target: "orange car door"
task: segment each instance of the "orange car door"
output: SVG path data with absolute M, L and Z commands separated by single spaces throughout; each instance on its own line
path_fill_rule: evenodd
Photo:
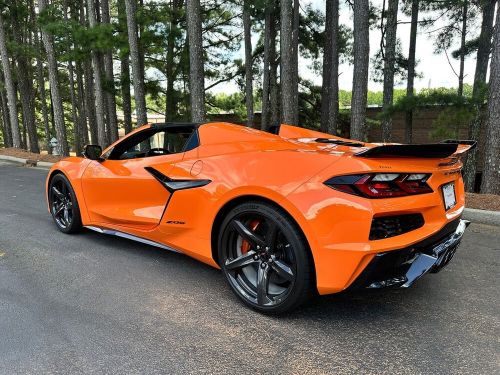
M 123 160 L 107 160 L 100 162 L 95 161 L 90 164 L 85 171 L 82 180 L 82 185 L 86 204 L 90 218 L 94 224 L 113 224 L 145 230 L 155 227 L 160 221 L 165 207 L 168 201 L 170 194 L 144 167 L 156 167 L 164 171 L 170 170 L 176 162 L 182 160 L 183 153 L 169 155 Z

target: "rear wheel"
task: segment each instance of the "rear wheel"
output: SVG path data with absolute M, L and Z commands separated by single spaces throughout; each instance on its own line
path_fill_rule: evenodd
M 51 180 L 49 186 L 48 194 L 50 210 L 55 223 L 59 230 L 65 233 L 74 233 L 80 230 L 82 226 L 79 208 L 75 193 L 74 192 L 68 179 L 64 175 L 59 173 L 54 176 Z
M 218 244 L 219 258 L 223 272 L 227 279 L 234 293 L 246 304 L 259 311 L 269 313 L 278 313 L 290 310 L 298 306 L 305 301 L 313 289 L 314 281 L 311 256 L 307 247 L 305 238 L 295 224 L 284 211 L 270 204 L 259 202 L 248 202 L 240 205 L 231 210 L 222 224 Z

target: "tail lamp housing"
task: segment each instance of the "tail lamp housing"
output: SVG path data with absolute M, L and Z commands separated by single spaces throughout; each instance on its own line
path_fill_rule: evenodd
M 336 190 L 346 193 L 372 199 L 383 198 L 398 197 L 429 193 L 433 192 L 432 188 L 426 183 L 431 174 L 421 173 L 370 173 L 368 174 L 362 174 L 338 176 L 331 178 L 325 182 L 326 185 Z

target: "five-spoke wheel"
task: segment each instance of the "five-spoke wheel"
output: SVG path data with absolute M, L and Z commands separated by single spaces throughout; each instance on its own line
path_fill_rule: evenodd
M 78 203 L 74 192 L 67 178 L 61 174 L 56 174 L 51 180 L 49 186 L 48 195 L 51 214 L 57 226 L 62 232 L 71 233 L 78 231 L 81 227 L 80 213 Z
M 258 202 L 252 202 L 243 204 L 233 209 L 227 216 L 222 225 L 222 230 L 219 237 L 219 259 L 224 273 L 233 291 L 246 303 L 256 309 L 265 312 L 282 312 L 298 306 L 306 298 L 310 291 L 312 283 L 311 261 L 304 237 L 297 227 L 282 210 L 270 204 Z

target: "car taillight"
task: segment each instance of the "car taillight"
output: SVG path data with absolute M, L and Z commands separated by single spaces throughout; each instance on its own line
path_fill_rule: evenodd
M 326 185 L 340 191 L 347 193 L 370 198 L 381 198 L 398 197 L 419 194 L 429 193 L 433 191 L 427 183 L 430 174 L 415 173 L 375 173 L 371 174 L 350 175 L 333 177 L 325 182 Z

